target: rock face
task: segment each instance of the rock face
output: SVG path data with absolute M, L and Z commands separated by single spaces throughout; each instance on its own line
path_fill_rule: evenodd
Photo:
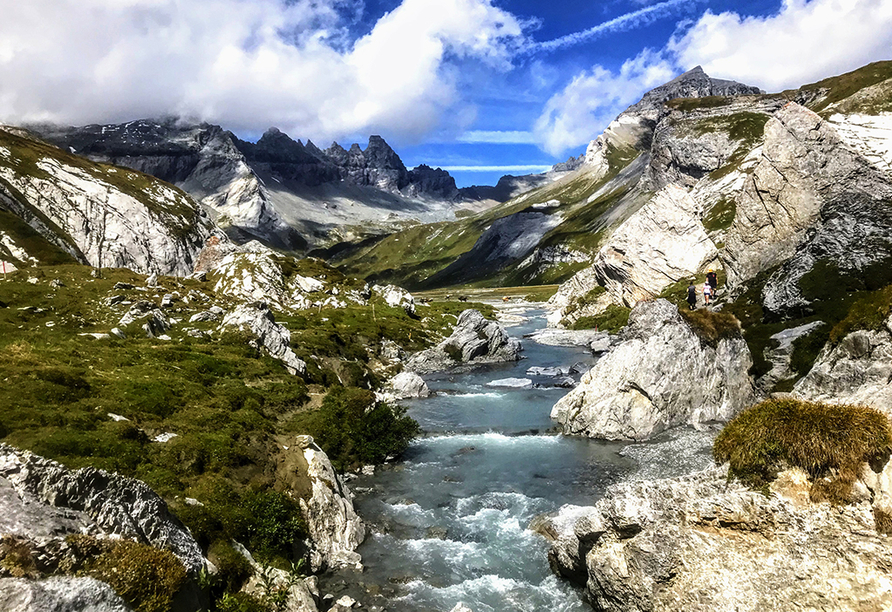
M 734 286 L 782 263 L 763 290 L 763 304 L 769 311 L 782 314 L 793 308 L 808 308 L 808 299 L 802 295 L 800 280 L 822 262 L 836 268 L 845 276 L 870 278 L 873 270 L 888 267 L 892 259 L 889 236 L 892 231 L 892 212 L 888 205 L 892 195 L 892 179 L 849 148 L 829 122 L 799 104 L 789 103 L 765 124 L 764 143 L 759 160 L 737 203 L 737 214 L 727 236 L 725 258 L 730 286 Z
M 509 337 L 504 328 L 496 322 L 487 320 L 478 310 L 468 309 L 461 313 L 452 334 L 435 347 L 413 355 L 407 362 L 407 368 L 420 373 L 427 373 L 446 369 L 461 364 L 476 364 L 518 360 L 522 349 L 520 341 Z
M 198 253 L 212 232 L 213 224 L 200 207 L 182 191 L 145 175 L 107 166 L 96 165 L 35 140 L 25 138 L 0 130 L 0 207 L 9 210 L 29 223 L 37 232 L 81 261 L 96 267 L 125 267 L 143 274 L 155 273 L 185 276 L 191 273 Z M 32 166 L 27 160 L 37 158 Z
M 701 271 L 718 258 L 718 252 L 702 225 L 698 205 L 683 188 L 670 184 L 656 194 L 652 200 L 620 226 L 599 253 L 593 265 L 595 279 L 613 295 L 613 301 L 630 307 L 642 300 L 652 298 L 668 285 Z
M 824 324 L 820 320 L 797 327 L 786 329 L 771 336 L 770 340 L 778 344 L 765 350 L 765 356 L 772 366 L 771 370 L 757 380 L 757 385 L 763 393 L 772 389 L 779 382 L 796 378 L 796 373 L 790 370 L 790 364 L 794 349 L 794 342 L 798 339 L 811 333 Z
M 62 538 L 71 533 L 82 533 L 123 537 L 171 551 L 194 576 L 205 567 L 205 561 L 197 544 L 187 529 L 169 512 L 163 500 L 141 481 L 91 468 L 70 470 L 57 463 L 0 442 L 0 533 L 18 535 L 37 540 Z
M 280 360 L 291 374 L 302 376 L 306 374 L 306 363 L 296 356 L 290 346 L 290 332 L 282 326 L 276 323 L 272 313 L 263 301 L 241 305 L 224 317 L 220 328 L 233 328 L 249 332 L 253 337 L 252 345 L 259 350 L 263 350 L 276 359 Z
M 622 341 L 608 353 L 583 377 L 579 386 L 555 404 L 550 415 L 560 423 L 564 433 L 607 439 L 642 440 L 671 427 L 685 423 L 696 424 L 708 421 L 725 421 L 750 404 L 753 397 L 753 386 L 747 372 L 752 362 L 746 342 L 740 337 L 720 339 L 714 347 L 699 338 L 671 303 L 661 299 L 639 304 L 631 313 L 628 326 L 621 335 Z
M 300 499 L 300 505 L 306 519 L 313 544 L 313 549 L 310 554 L 311 568 L 314 572 L 327 568 L 332 569 L 347 567 L 362 569 L 361 558 L 355 551 L 365 538 L 365 526 L 355 512 L 350 491 L 334 470 L 326 454 L 315 444 L 310 436 L 300 436 L 298 440 L 308 467 L 307 474 L 312 484 L 312 493 L 309 499 Z
M 91 578 L 52 577 L 39 581 L 34 581 L 21 578 L 0 578 L 0 608 L 6 612 L 130 612 L 131 608 L 105 583 Z
M 828 344 L 819 355 L 812 369 L 794 386 L 794 395 L 809 400 L 830 403 L 865 405 L 879 409 L 892 418 L 892 316 L 885 321 L 884 328 L 878 331 L 860 330 L 848 334 L 835 346 Z
M 582 585 L 596 610 L 615 612 L 698 610 L 762 611 L 887 609 L 892 607 L 891 553 L 883 536 L 877 535 L 869 503 L 841 507 L 803 502 L 795 482 L 779 496 L 767 497 L 728 480 L 725 468 L 713 468 L 676 479 L 628 482 L 612 486 L 593 508 L 565 507 L 548 526 L 554 540 L 549 555 L 554 570 Z

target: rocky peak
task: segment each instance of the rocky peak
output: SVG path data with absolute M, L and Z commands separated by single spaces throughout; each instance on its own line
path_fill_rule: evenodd
M 386 142 L 380 135 L 371 135 L 369 139 L 367 147 L 364 153 L 369 166 L 373 166 L 378 168 L 393 169 L 399 170 L 405 172 L 406 168 L 402 161 L 396 153 Z
M 707 75 L 700 66 L 696 67 L 682 74 L 665 84 L 657 87 L 646 93 L 639 102 L 627 109 L 623 114 L 641 114 L 648 115 L 661 107 L 663 103 L 673 99 L 682 98 L 697 98 L 711 96 L 719 96 L 756 95 L 763 92 L 758 88 L 733 81 L 713 78 Z

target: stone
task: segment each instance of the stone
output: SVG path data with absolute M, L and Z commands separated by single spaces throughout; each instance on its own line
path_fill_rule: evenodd
M 812 610 L 886 609 L 892 606 L 891 553 L 883 536 L 877 535 L 869 502 L 833 508 L 829 503 L 818 504 L 795 502 L 784 496 L 766 496 L 727 479 L 727 467 L 715 468 L 673 479 L 634 481 L 613 485 L 593 508 L 564 507 L 542 532 L 553 534 L 549 559 L 555 571 L 583 586 L 595 609 L 611 612 L 667 612 L 679 610 L 734 610 L 738 612 Z
M 167 316 L 151 302 L 145 301 L 139 301 L 132 305 L 128 312 L 122 317 L 118 323 L 119 327 L 125 327 L 139 321 L 144 321 L 143 328 L 145 330 L 147 337 L 156 337 L 160 335 L 171 328 L 171 323 Z
M 497 322 L 488 320 L 477 310 L 469 309 L 462 312 L 458 318 L 452 334 L 433 348 L 417 353 L 408 359 L 406 364 L 407 368 L 419 373 L 428 373 L 446 369 L 461 364 L 474 364 L 507 361 L 516 361 L 520 359 L 521 347 L 520 341 L 509 337 L 504 328 Z
M 701 340 L 682 317 L 674 305 L 663 299 L 641 303 L 633 309 L 620 343 L 600 359 L 591 370 L 582 377 L 580 385 L 555 404 L 550 415 L 559 422 L 564 433 L 613 440 L 643 440 L 676 425 L 728 420 L 751 403 L 754 397 L 753 385 L 747 373 L 751 363 L 749 351 L 742 337 L 724 338 L 714 347 Z
M 471 608 L 467 607 L 464 603 L 460 602 L 459 602 L 452 608 L 450 612 L 473 612 Z
M 414 316 L 416 311 L 414 297 L 406 290 L 394 285 L 388 285 L 384 286 L 376 285 L 372 287 L 372 292 L 379 294 L 389 307 L 402 308 L 410 316 Z
M 281 325 L 276 323 L 272 313 L 267 305 L 261 302 L 241 305 L 224 317 L 219 329 L 233 328 L 245 331 L 253 336 L 251 343 L 259 350 L 263 350 L 276 359 L 280 360 L 288 371 L 292 374 L 302 376 L 306 374 L 306 363 L 299 359 L 290 347 L 290 332 Z
M 308 445 L 301 449 L 307 465 L 307 475 L 311 483 L 311 495 L 299 500 L 313 543 L 310 558 L 311 571 L 317 572 L 323 569 L 354 568 L 362 570 L 361 557 L 355 551 L 365 538 L 365 527 L 353 506 L 352 495 L 347 486 L 333 468 L 327 456 L 310 438 Z
M 0 608 L 6 612 L 130 612 L 131 608 L 120 598 L 108 584 L 89 577 L 61 577 L 53 576 L 40 581 L 21 578 L 0 578 Z
M 398 374 L 387 382 L 381 395 L 383 401 L 397 401 L 402 399 L 415 398 L 425 398 L 431 396 L 432 393 L 425 381 L 416 373 L 409 371 L 405 371 Z
M 485 385 L 489 387 L 504 388 L 532 388 L 533 384 L 532 380 L 528 378 L 507 378 L 490 381 Z

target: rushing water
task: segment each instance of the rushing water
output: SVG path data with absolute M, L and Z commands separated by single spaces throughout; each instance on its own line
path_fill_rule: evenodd
M 413 444 L 399 463 L 351 481 L 357 509 L 370 531 L 360 550 L 366 570 L 361 574 L 342 573 L 325 580 L 325 590 L 349 593 L 369 607 L 393 611 L 426 610 L 447 612 L 460 601 L 475 611 L 570 611 L 590 610 L 573 587 L 550 572 L 547 559 L 547 541 L 527 528 L 532 518 L 567 504 L 593 504 L 608 485 L 635 472 L 641 462 L 654 460 L 645 446 L 632 447 L 634 452 L 620 452 L 624 445 L 555 435 L 549 413 L 554 403 L 568 391 L 560 388 L 497 388 L 486 384 L 504 378 L 527 378 L 546 386 L 555 378 L 525 375 L 529 367 L 589 367 L 595 362 L 586 349 L 543 346 L 524 340 L 524 359 L 517 363 L 486 366 L 469 372 L 429 376 L 426 381 L 437 396 L 408 403 L 410 413 L 428 434 Z M 535 311 L 529 322 L 508 331 L 517 337 L 545 325 L 540 311 Z M 678 438 L 674 443 L 690 447 L 690 439 Z

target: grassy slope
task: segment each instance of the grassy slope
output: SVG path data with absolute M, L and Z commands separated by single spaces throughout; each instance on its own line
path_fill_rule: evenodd
M 410 350 L 424 348 L 449 331 L 458 313 L 473 306 L 492 316 L 491 307 L 460 302 L 437 302 L 417 307 L 419 318 L 410 318 L 402 309 L 389 307 L 380 300 L 337 310 L 314 310 L 276 318 L 292 331 L 292 349 L 308 363 L 308 381 L 288 374 L 280 363 L 253 350 L 238 332 L 215 333 L 217 322 L 187 324 L 188 317 L 214 304 L 231 309 L 227 298 L 213 294 L 213 283 L 162 277 L 158 291 L 114 290 L 117 281 L 142 286 L 145 278 L 125 270 L 102 270 L 103 278 L 92 279 L 89 266 L 61 265 L 24 269 L 0 279 L 0 405 L 0 440 L 76 467 L 92 465 L 142 479 L 166 499 L 216 563 L 233 565 L 225 572 L 241 572 L 227 544 L 231 538 L 244 543 L 262 558 L 287 566 L 295 543 L 305 536 L 294 499 L 310 490 L 293 471 L 281 474 L 282 449 L 297 432 L 347 431 L 330 439 L 333 460 L 340 465 L 377 460 L 414 432 L 410 421 L 394 420 L 389 411 L 358 412 L 367 424 L 355 431 L 329 419 L 355 417 L 357 401 L 370 402 L 369 392 L 354 388 L 347 396 L 325 396 L 340 386 L 375 387 L 379 372 L 371 369 L 369 351 L 383 338 L 392 338 Z M 145 338 L 137 323 L 126 328 L 128 339 L 96 339 L 78 334 L 109 331 L 130 305 L 109 306 L 108 297 L 119 295 L 130 303 L 145 299 L 157 304 L 162 293 L 202 293 L 209 301 L 176 302 L 167 314 L 182 321 L 169 331 L 172 341 Z M 293 272 L 339 274 L 317 262 L 297 262 Z M 185 333 L 187 326 L 210 332 L 210 337 L 194 338 Z M 166 432 L 178 435 L 165 443 L 152 442 L 152 437 Z M 220 581 L 234 580 L 227 588 L 237 588 L 240 578 L 226 574 Z M 361 442 L 368 428 L 377 432 L 375 439 Z M 186 496 L 200 500 L 202 507 L 182 503 Z M 128 421 L 115 421 L 108 413 L 124 416 Z M 63 286 L 49 287 L 56 278 Z
M 562 207 L 547 210 L 548 214 L 566 213 L 569 219 L 546 235 L 543 245 L 564 244 L 590 251 L 598 247 L 600 236 L 592 229 L 598 224 L 599 217 L 616 199 L 616 194 L 604 196 L 593 202 L 587 202 L 589 198 L 638 156 L 636 151 L 615 148 L 608 155 L 610 170 L 604 178 L 595 176 L 585 169 L 574 172 L 553 182 L 520 195 L 505 203 L 478 214 L 465 217 L 457 221 L 416 226 L 396 233 L 366 248 L 351 254 L 338 265 L 346 273 L 364 277 L 371 281 L 396 283 L 411 289 L 418 286 L 428 277 L 445 268 L 463 254 L 469 251 L 493 221 L 527 210 L 534 204 L 558 199 Z M 521 279 L 510 269 L 495 278 L 482 281 L 484 285 L 509 286 L 521 282 L 535 284 L 548 284 L 568 279 L 578 268 L 566 265 L 539 278 Z

